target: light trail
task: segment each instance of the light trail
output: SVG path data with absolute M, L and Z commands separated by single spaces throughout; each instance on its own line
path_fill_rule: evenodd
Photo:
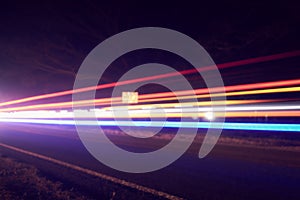
M 106 121 L 99 121 L 99 124 L 105 126 L 129 126 L 133 124 L 121 120 L 127 118 L 134 118 L 138 119 L 147 118 L 154 118 L 157 120 L 167 117 L 174 118 L 205 118 L 212 120 L 217 117 L 239 118 L 246 117 L 300 117 L 300 106 L 296 105 L 284 105 L 280 104 L 270 105 L 255 105 L 261 103 L 265 103 L 285 101 L 281 99 L 259 100 L 244 100 L 212 101 L 173 103 L 154 103 L 158 102 L 180 100 L 187 100 L 197 98 L 198 100 L 207 98 L 223 96 L 233 96 L 250 95 L 300 92 L 300 79 L 295 79 L 291 80 L 286 80 L 246 84 L 212 88 L 202 88 L 190 90 L 139 95 L 139 103 L 151 103 L 147 104 L 128 105 L 122 102 L 122 97 L 105 98 L 89 100 L 60 102 L 11 107 L 5 107 L 0 110 L 0 122 L 29 123 L 49 124 L 74 125 L 74 113 L 62 110 L 73 107 L 77 109 L 88 107 L 93 105 L 103 107 L 95 109 L 95 116 L 99 119 L 106 119 Z M 67 95 L 76 93 L 113 87 L 138 82 L 175 76 L 179 72 L 146 77 L 119 82 L 106 84 L 74 90 L 70 90 L 11 101 L 0 103 L 0 106 L 6 106 L 35 100 Z M 298 131 L 293 124 L 271 124 L 265 123 L 265 129 L 262 124 L 252 123 L 232 123 L 226 122 L 223 129 L 256 130 Z M 292 52 L 237 61 L 218 65 L 219 68 L 224 68 L 268 61 L 296 56 L 300 56 L 300 51 Z M 208 128 L 207 122 L 198 122 L 195 126 L 195 122 L 168 122 L 154 121 L 150 126 L 162 126 L 172 128 Z M 225 113 L 216 112 L 211 113 L 211 105 L 226 105 Z M 89 126 L 94 124 L 87 115 L 83 115 L 79 118 L 83 125 Z M 197 69 L 180 71 L 182 75 L 197 72 Z M 146 121 L 133 121 L 138 126 L 148 126 Z M 128 114 L 115 116 L 114 112 L 120 112 L 128 110 Z M 200 69 L 203 70 L 210 70 L 213 66 L 208 66 Z M 118 119 L 117 123 L 108 119 Z M 257 129 L 251 129 L 252 124 Z M 225 89 L 226 93 L 219 93 Z M 56 109 L 61 111 L 50 111 Z M 87 109 L 82 112 L 89 112 Z
M 235 123 L 227 122 L 223 124 L 216 122 L 184 122 L 162 121 L 134 121 L 134 125 L 140 127 L 161 127 L 162 123 L 167 128 L 200 128 L 205 129 L 209 128 L 222 127 L 223 125 L 223 129 L 236 130 L 247 130 L 268 131 L 277 131 L 296 132 L 300 132 L 300 124 L 285 124 L 263 123 Z M 61 120 L 39 119 L 0 119 L 0 122 L 17 123 L 26 123 L 41 124 L 64 125 L 75 125 L 75 120 Z M 104 126 L 132 126 L 132 123 L 125 121 L 110 121 L 98 121 L 97 125 Z M 95 126 L 95 121 L 85 120 L 81 120 L 79 125 L 84 126 Z
M 160 79 L 164 78 L 171 77 L 178 75 L 178 72 L 174 73 L 170 73 L 159 75 L 140 78 L 132 80 L 128 80 L 95 86 L 94 86 L 73 90 L 69 90 L 58 92 L 47 94 L 34 96 L 5 102 L 0 103 L 0 106 L 5 106 L 10 105 L 27 102 L 37 100 L 56 97 L 61 96 L 70 95 L 74 93 L 78 93 L 83 92 L 94 90 L 109 88 L 117 86 L 123 85 L 140 82 L 151 80 Z M 227 68 L 230 67 L 239 66 L 270 61 L 276 60 L 293 57 L 300 56 L 300 51 L 292 51 L 294 52 L 289 52 L 271 55 L 254 58 L 246 59 L 238 61 L 231 62 L 220 64 L 217 65 L 219 69 Z M 202 68 L 188 70 L 180 71 L 180 74 L 185 75 L 194 73 L 199 71 L 197 70 L 204 71 L 210 70 L 214 67 L 210 66 L 205 66 L 207 67 L 200 67 Z
M 186 99 L 197 98 L 197 99 L 214 97 L 225 96 L 230 96 L 249 95 L 265 94 L 278 93 L 297 92 L 299 92 L 300 91 L 300 87 L 287 87 L 283 88 L 276 88 L 268 89 L 252 90 L 233 92 L 220 93 L 204 94 L 196 95 L 184 96 L 180 98 L 182 99 Z M 166 101 L 176 100 L 178 98 L 176 97 L 168 97 L 166 98 L 160 98 L 159 101 Z M 155 100 L 147 101 L 149 100 L 144 100 L 138 101 L 143 103 L 147 102 L 158 101 L 158 100 L 153 99 Z
M 25 110 L 44 109 L 52 109 L 71 108 L 72 106 L 77 107 L 81 107 L 93 105 L 93 104 L 98 105 L 108 105 L 114 102 L 119 103 L 121 103 L 121 97 L 117 97 L 113 98 L 107 98 L 91 100 L 85 100 L 74 102 L 71 101 L 67 102 L 52 103 L 42 104 L 33 105 L 23 106 L 18 107 L 6 108 L 0 109 L 0 112 L 4 112 L 17 111 Z
M 166 111 L 166 113 L 151 113 L 146 111 L 142 112 L 129 112 L 127 117 L 118 115 L 115 115 L 111 112 L 105 112 L 95 113 L 95 117 L 99 119 L 117 119 L 132 118 L 136 119 L 141 118 L 166 118 L 164 117 L 173 118 L 206 118 L 207 113 L 211 113 L 215 117 L 220 117 L 224 116 L 227 118 L 241 118 L 246 117 L 250 118 L 257 117 L 300 117 L 300 110 L 294 111 L 249 111 L 237 112 L 229 111 L 231 112 L 222 113 L 216 112 L 212 113 L 208 108 L 207 111 L 198 113 L 194 112 L 172 112 Z M 53 112 L 39 112 L 35 113 L 31 112 L 29 113 L 16 113 L 9 115 L 4 115 L 0 116 L 0 119 L 32 119 L 73 119 L 75 115 L 71 112 L 59 112 L 61 113 Z M 76 118 L 81 119 L 87 119 L 91 118 L 84 115 Z
M 94 116 L 98 118 L 153 118 L 176 117 L 176 118 L 183 117 L 202 117 L 206 115 L 206 113 L 212 111 L 212 107 L 205 107 L 202 105 L 211 105 L 211 102 L 195 102 L 193 103 L 183 103 L 161 104 L 142 105 L 130 106 L 110 107 L 102 109 L 85 110 L 81 110 L 82 116 L 77 118 L 89 118 L 89 113 L 93 113 Z M 226 105 L 230 105 L 225 108 L 226 113 L 216 112 L 212 113 L 217 117 L 222 117 L 225 113 L 225 117 L 256 117 L 260 116 L 279 117 L 300 117 L 300 105 L 291 105 L 283 104 L 267 105 L 263 104 L 257 105 L 255 104 L 240 106 L 240 104 L 236 105 L 234 104 L 244 101 L 228 101 Z M 33 118 L 37 119 L 44 118 L 74 118 L 74 113 L 66 110 L 56 111 L 39 110 L 35 111 L 4 112 L 0 113 L 0 118 L 4 119 L 7 118 Z M 128 112 L 128 116 L 124 115 L 124 112 Z M 222 101 L 218 104 L 223 105 Z
M 121 102 L 121 97 L 116 97 L 114 98 L 107 98 L 91 100 L 76 101 L 53 103 L 41 104 L 24 106 L 8 108 L 4 108 L 0 109 L 0 112 L 24 111 L 28 111 L 41 109 L 45 110 L 46 109 L 58 109 L 75 107 L 77 108 L 82 107 L 93 106 L 91 105 L 99 106 L 116 105 L 125 104 Z M 170 107 L 179 105 L 180 106 L 192 106 L 199 105 L 197 106 L 210 105 L 220 105 L 243 104 L 255 103 L 266 102 L 272 102 L 281 101 L 283 100 L 278 100 L 230 100 L 219 102 L 221 101 L 213 101 L 215 102 L 209 101 L 196 102 L 178 103 L 167 103 L 157 104 L 135 105 L 131 106 L 133 107 L 140 108 L 158 106 L 164 105 L 164 107 Z M 165 98 L 152 99 L 151 103 L 152 102 L 171 100 L 178 100 L 198 98 L 206 98 L 208 95 L 191 95 L 193 96 L 188 96 Z M 146 101 L 141 100 L 140 103 L 150 102 L 148 100 Z M 109 109 L 112 107 L 106 107 L 103 109 Z M 114 106 L 117 107 L 122 107 L 120 106 Z M 229 94 L 231 93 L 226 93 Z
M 269 89 L 253 90 L 239 91 L 237 92 L 234 90 L 242 89 L 251 88 L 258 88 L 274 86 L 284 86 L 291 85 L 300 84 L 300 78 L 295 80 L 291 80 L 270 82 L 259 83 L 242 85 L 229 86 L 225 86 L 226 94 L 222 93 L 215 93 L 209 94 L 207 88 L 203 88 L 194 90 L 195 95 L 157 98 L 158 97 L 163 95 L 170 95 L 170 94 L 174 95 L 174 93 L 164 93 L 141 95 L 139 97 L 139 102 L 142 103 L 162 101 L 168 101 L 182 99 L 186 99 L 199 98 L 197 99 L 222 96 L 226 95 L 227 96 L 247 95 L 256 94 L 267 94 L 271 93 L 292 92 L 296 92 L 300 91 L 300 87 L 293 87 L 275 88 Z M 0 112 L 18 111 L 22 110 L 43 109 L 52 109 L 59 108 L 57 109 L 72 107 L 72 105 L 75 107 L 96 105 L 101 106 L 112 104 L 122 104 L 121 97 L 115 97 L 113 98 L 107 98 L 91 100 L 76 101 L 42 104 L 33 105 L 16 107 L 8 108 L 4 108 L 0 109 Z M 183 95 L 193 93 L 189 90 L 187 91 L 180 91 L 176 92 L 176 95 Z M 211 88 L 211 90 L 216 92 L 220 90 L 220 88 Z M 149 98 L 151 95 L 153 99 L 144 99 L 145 97 Z M 230 92 L 228 91 L 235 91 L 235 92 Z
M 230 118 L 235 118 L 250 117 L 248 118 L 257 117 L 300 117 L 300 111 L 298 110 L 296 111 L 262 111 L 244 112 L 227 112 L 225 115 L 225 117 Z M 218 117 L 218 113 L 214 113 L 215 116 Z
M 175 97 L 175 93 L 177 95 L 181 95 L 202 94 L 208 94 L 209 92 L 214 93 L 216 93 L 225 90 L 225 92 L 230 92 L 240 90 L 247 90 L 258 89 L 267 88 L 284 87 L 296 85 L 300 85 L 300 79 L 295 79 L 291 80 L 275 81 L 258 83 L 246 84 L 229 86 L 225 86 L 224 89 L 222 87 L 210 88 L 210 90 L 207 89 L 209 88 L 201 88 L 193 90 L 180 91 L 172 92 L 164 92 L 160 93 L 148 94 L 140 95 L 138 99 L 156 98 L 161 97 Z M 147 100 L 143 101 L 147 103 Z
M 107 107 L 101 108 L 101 110 L 110 110 L 115 109 L 113 110 L 122 109 L 134 110 L 141 109 L 146 110 L 144 109 L 163 108 L 167 108 L 178 107 L 176 108 L 185 107 L 205 106 L 218 105 L 233 105 L 240 104 L 238 105 L 247 104 L 253 104 L 262 103 L 273 102 L 284 101 L 284 99 L 280 99 L 282 100 L 235 100 L 217 101 L 213 101 L 215 102 L 209 101 L 194 102 L 174 103 L 170 103 L 152 104 L 132 105 L 119 106 Z

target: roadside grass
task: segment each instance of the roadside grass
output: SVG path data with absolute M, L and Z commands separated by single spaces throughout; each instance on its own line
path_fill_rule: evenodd
M 34 166 L 22 163 L 16 161 L 3 155 L 0 155 L 0 200 L 9 200 L 13 199 L 17 200 L 22 199 L 44 199 L 42 200 L 51 199 L 59 199 L 66 200 L 70 199 L 83 200 L 88 199 L 88 198 L 76 192 L 72 189 L 68 189 L 64 188 L 62 182 L 55 182 L 48 179 L 40 175 L 39 170 L 36 168 Z

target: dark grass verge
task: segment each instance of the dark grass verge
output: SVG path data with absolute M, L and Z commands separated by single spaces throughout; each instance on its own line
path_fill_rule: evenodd
M 130 199 L 141 200 L 164 199 L 164 198 L 152 195 L 103 180 L 65 167 L 16 152 L 6 149 L 0 148 L 0 200 L 13 199 L 19 200 L 20 199 L 28 200 L 37 199 L 45 200 L 52 199 L 100 199 L 117 200 Z
M 75 199 L 79 200 L 90 199 L 85 196 L 78 193 L 72 188 L 64 188 L 63 183 L 57 181 L 53 181 L 43 177 L 37 168 L 31 165 L 19 162 L 0 154 L 0 199 L 4 200 L 17 199 L 15 200 L 22 199 Z

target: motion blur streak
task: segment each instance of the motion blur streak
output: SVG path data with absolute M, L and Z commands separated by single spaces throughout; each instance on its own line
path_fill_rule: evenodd
M 205 117 L 206 113 L 211 111 L 211 107 L 205 107 L 202 105 L 210 105 L 212 102 L 191 102 L 187 103 L 181 103 L 159 104 L 129 106 L 109 107 L 101 109 L 85 110 L 81 110 L 82 114 L 81 118 L 89 118 L 87 114 L 93 112 L 93 115 L 98 118 L 158 118 L 171 117 L 175 118 L 184 117 L 188 117 L 192 118 L 197 117 Z M 239 106 L 234 104 L 244 101 L 228 101 L 225 110 L 226 112 L 225 117 L 273 117 L 296 117 L 300 116 L 300 105 L 292 105 L 276 103 L 268 104 L 255 104 Z M 74 113 L 66 110 L 56 111 L 39 110 L 35 111 L 1 112 L 0 115 L 0 119 L 13 118 L 33 118 L 37 119 L 44 118 L 74 118 Z M 215 112 L 212 114 L 216 117 L 221 117 L 223 113 Z M 129 113 L 126 115 L 120 115 L 124 111 Z M 226 102 L 221 101 L 217 103 L 222 105 Z M 114 114 L 114 111 L 119 112 L 119 116 Z
M 213 123 L 209 122 L 184 122 L 162 121 L 134 121 L 134 126 L 145 127 L 161 127 L 162 124 L 164 124 L 164 127 L 171 128 L 208 128 L 223 127 L 223 129 L 242 130 L 250 130 L 273 131 L 279 131 L 296 132 L 300 132 L 300 124 L 283 124 L 261 123 L 233 123 L 227 122 L 223 124 L 216 122 Z M 38 119 L 0 119 L 0 122 L 19 123 L 26 123 L 43 124 L 66 125 L 75 125 L 75 120 L 60 120 Z M 98 121 L 97 125 L 104 126 L 132 126 L 132 123 L 127 121 L 110 121 Z M 95 121 L 86 120 L 82 120 L 76 125 L 87 126 L 95 126 Z
M 0 112 L 25 111 L 28 111 L 40 109 L 54 109 L 71 108 L 72 106 L 77 108 L 82 107 L 94 105 L 101 106 L 110 105 L 123 104 L 121 101 L 121 97 L 116 97 L 114 98 L 106 98 L 102 99 L 88 100 L 73 102 L 65 102 L 55 103 L 41 104 L 25 106 L 6 108 L 0 109 Z M 208 101 L 198 102 L 176 103 L 153 104 L 142 105 L 138 105 L 128 106 L 131 108 L 141 108 L 157 106 L 162 107 L 185 106 L 199 106 L 216 104 L 217 105 L 221 105 L 244 104 L 257 103 L 266 102 L 270 102 L 283 101 L 281 100 L 228 100 L 226 101 L 213 101 L 215 102 Z M 197 97 L 197 98 L 201 98 L 202 96 L 191 95 L 193 96 L 189 96 L 177 97 L 152 99 L 152 101 L 145 101 L 141 100 L 140 102 L 153 102 L 157 101 L 170 100 L 189 99 Z M 114 106 L 114 108 L 121 108 L 121 106 Z M 102 109 L 109 109 L 112 107 L 106 107 Z
M 226 86 L 224 87 L 226 92 L 229 92 L 239 90 L 247 90 L 254 89 L 269 88 L 282 87 L 295 85 L 299 85 L 300 83 L 300 79 L 293 79 L 295 80 L 290 80 L 276 81 L 259 83 L 247 84 L 240 85 Z M 207 88 L 202 88 L 193 90 L 179 91 L 175 92 L 175 94 L 173 92 L 169 92 L 150 94 L 140 95 L 140 99 L 154 98 L 161 97 L 166 97 L 170 96 L 171 97 L 175 97 L 175 95 L 181 95 L 200 94 L 206 94 L 210 92 L 216 93 L 217 92 L 223 91 L 223 89 L 219 87 L 215 88 L 211 88 L 209 91 Z
M 171 77 L 178 75 L 178 72 L 174 73 L 171 73 L 153 76 L 140 78 L 132 80 L 129 80 L 112 83 L 95 86 L 88 87 L 74 90 L 69 90 L 53 93 L 41 95 L 34 96 L 21 99 L 4 102 L 0 103 L 0 106 L 4 106 L 21 103 L 26 102 L 43 99 L 56 97 L 61 96 L 70 95 L 74 93 L 86 92 L 87 91 L 102 89 L 107 88 L 134 83 L 150 80 L 160 79 L 164 78 Z M 276 60 L 293 57 L 300 56 L 300 51 L 291 51 L 293 52 L 288 52 L 277 54 L 272 55 L 253 58 L 237 61 L 220 64 L 217 65 L 219 69 L 225 68 L 245 65 L 263 62 Z M 204 71 L 211 70 L 213 66 L 208 66 L 206 67 L 202 67 L 198 69 L 194 69 L 181 71 L 179 73 L 183 75 L 190 74 L 200 71 Z
M 195 98 L 207 98 L 221 96 L 234 96 L 241 95 L 262 94 L 274 93 L 289 92 L 296 92 L 300 91 L 300 87 L 286 87 L 282 88 L 263 89 L 259 90 L 252 90 L 233 92 L 221 93 L 217 93 L 209 94 L 207 88 L 203 89 L 195 89 L 195 95 L 176 97 L 159 98 L 155 99 L 139 100 L 140 103 L 146 102 L 150 102 L 166 100 L 188 99 Z M 65 108 L 75 106 L 73 107 L 87 106 L 95 104 L 96 105 L 107 105 L 111 103 L 121 103 L 121 97 L 116 97 L 112 98 L 106 98 L 102 99 L 88 100 L 73 102 L 65 102 L 55 103 L 43 104 L 24 106 L 0 109 L 0 112 L 16 111 L 23 110 L 42 109 L 46 109 L 53 108 L 51 109 L 60 108 Z M 288 81 L 279 81 L 278 85 L 282 84 L 284 85 L 295 84 L 300 82 L 300 80 L 292 80 Z M 227 87 L 231 87 L 230 91 L 231 90 L 236 90 L 239 88 L 246 88 L 245 85 L 239 85 L 235 86 L 225 86 Z M 261 87 L 271 85 L 275 83 L 276 86 L 276 82 L 270 82 L 268 83 L 260 83 L 262 84 L 257 86 Z M 151 94 L 153 98 L 157 94 Z M 139 98 L 144 98 L 141 94 Z M 179 91 L 179 92 L 185 93 L 185 91 Z M 247 88 L 251 88 L 248 84 Z M 203 94 L 205 90 L 207 94 Z M 252 84 L 249 85 L 252 86 Z M 214 90 L 214 88 L 211 89 Z
M 197 95 L 185 96 L 183 97 L 187 99 L 192 98 L 198 98 L 198 99 L 202 98 L 206 98 L 222 96 L 229 96 L 248 95 L 264 94 L 277 93 L 281 93 L 294 92 L 298 92 L 300 91 L 300 87 L 288 87 L 286 88 L 278 88 L 266 89 L 256 90 L 240 91 L 236 92 L 218 93 L 209 94 Z M 175 97 L 172 97 L 168 98 L 163 99 L 165 100 L 174 100 L 177 98 Z
M 42 104 L 33 105 L 16 107 L 0 109 L 0 112 L 16 111 L 23 110 L 42 109 L 54 109 L 69 108 L 73 106 L 76 107 L 86 106 L 95 104 L 96 105 L 108 105 L 112 102 L 118 101 L 121 102 L 121 97 L 118 97 L 114 98 L 107 98 L 91 100 L 86 100 L 74 102 L 71 101 L 67 102 L 52 103 Z
M 12 114 L 4 115 L 0 115 L 0 120 L 11 119 L 53 119 L 53 118 L 58 119 L 73 119 L 75 115 L 71 112 L 59 112 L 43 111 L 45 112 L 37 111 L 33 111 L 31 112 L 17 112 Z M 165 110 L 166 113 L 150 113 L 149 111 L 139 112 L 136 111 L 132 112 L 129 111 L 128 116 L 130 118 L 162 118 L 166 117 L 175 118 L 206 118 L 207 113 L 210 112 L 208 108 L 207 111 L 198 113 L 196 112 L 172 112 Z M 234 112 L 230 111 L 225 113 L 225 117 L 229 118 L 238 117 L 238 118 L 245 117 L 300 117 L 300 111 L 250 111 Z M 124 119 L 124 116 L 116 116 L 111 112 L 96 112 L 95 115 L 98 119 L 102 118 L 106 119 L 111 118 L 119 119 L 118 118 Z M 214 118 L 224 116 L 224 113 L 215 112 L 211 114 Z M 79 119 L 86 119 L 90 117 L 83 116 Z M 193 108 L 193 110 L 197 110 L 197 108 Z
M 249 104 L 260 103 L 269 102 L 280 101 L 278 100 L 229 100 L 225 101 L 216 101 L 212 103 L 211 101 L 192 102 L 178 103 L 168 103 L 156 104 L 136 105 L 117 106 L 101 108 L 101 110 L 123 109 L 133 110 L 134 109 L 141 109 L 146 110 L 144 109 L 162 108 L 181 107 L 187 107 L 202 106 L 206 106 L 214 104 L 215 105 L 226 105 L 245 104 Z

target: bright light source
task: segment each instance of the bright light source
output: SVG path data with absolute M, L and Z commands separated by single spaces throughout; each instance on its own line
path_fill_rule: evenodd
M 214 119 L 214 115 L 213 112 L 206 112 L 204 115 L 207 120 L 212 121 Z

